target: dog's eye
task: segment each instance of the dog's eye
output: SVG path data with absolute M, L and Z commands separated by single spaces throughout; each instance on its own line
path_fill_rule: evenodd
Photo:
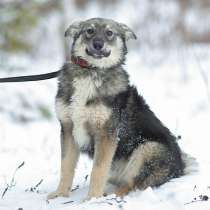
M 94 33 L 94 29 L 92 28 L 88 28 L 86 31 L 86 32 L 88 35 L 92 35 Z
M 113 35 L 113 31 L 109 30 L 108 31 L 107 29 L 106 34 L 108 37 L 112 37 Z

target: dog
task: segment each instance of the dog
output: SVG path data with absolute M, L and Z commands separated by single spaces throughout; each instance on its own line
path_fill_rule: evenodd
M 126 42 L 131 39 L 136 39 L 134 32 L 126 25 L 109 19 L 97 18 L 93 18 L 85 21 L 75 22 L 65 31 L 65 36 L 70 36 L 73 40 L 71 51 L 72 56 L 71 61 L 65 63 L 58 77 L 58 90 L 56 98 L 56 113 L 61 125 L 61 172 L 59 185 L 56 191 L 48 195 L 48 199 L 52 199 L 59 196 L 69 196 L 78 159 L 81 152 L 89 155 L 93 160 L 93 166 L 90 179 L 90 184 L 87 199 L 94 197 L 99 197 L 105 195 L 107 186 L 111 183 L 114 187 L 113 193 L 118 196 L 124 196 L 132 190 L 138 189 L 143 190 L 150 186 L 153 187 L 158 186 L 168 181 L 173 178 L 180 177 L 184 172 L 185 164 L 182 158 L 182 153 L 176 141 L 175 137 L 161 122 L 150 109 L 143 98 L 137 91 L 135 87 L 130 85 L 128 74 L 123 68 L 127 52 Z

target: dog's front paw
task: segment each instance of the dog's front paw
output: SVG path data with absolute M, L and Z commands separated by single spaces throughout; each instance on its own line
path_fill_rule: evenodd
M 69 192 L 65 191 L 56 190 L 56 191 L 49 194 L 48 193 L 47 200 L 52 199 L 59 197 L 69 197 Z

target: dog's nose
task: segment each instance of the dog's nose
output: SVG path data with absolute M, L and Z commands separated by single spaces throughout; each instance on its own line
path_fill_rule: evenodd
M 101 50 L 102 49 L 104 45 L 104 41 L 101 39 L 97 39 L 93 41 L 93 45 L 94 49 L 99 50 Z

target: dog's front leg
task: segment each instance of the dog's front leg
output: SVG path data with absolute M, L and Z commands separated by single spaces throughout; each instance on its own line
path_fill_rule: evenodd
M 79 155 L 79 151 L 78 146 L 74 141 L 72 135 L 72 131 L 71 126 L 63 123 L 61 123 L 61 168 L 60 181 L 58 187 L 56 191 L 51 193 L 48 195 L 48 199 L 52 199 L 57 197 L 60 196 L 64 197 L 68 197 L 71 189 L 75 170 L 76 164 L 78 160 Z
M 91 173 L 90 184 L 87 200 L 93 197 L 99 197 L 103 195 L 105 186 L 108 176 L 112 161 L 117 145 L 117 144 L 116 140 L 111 138 L 106 135 L 103 135 L 103 136 L 95 141 L 95 148 L 94 155 L 93 168 Z

